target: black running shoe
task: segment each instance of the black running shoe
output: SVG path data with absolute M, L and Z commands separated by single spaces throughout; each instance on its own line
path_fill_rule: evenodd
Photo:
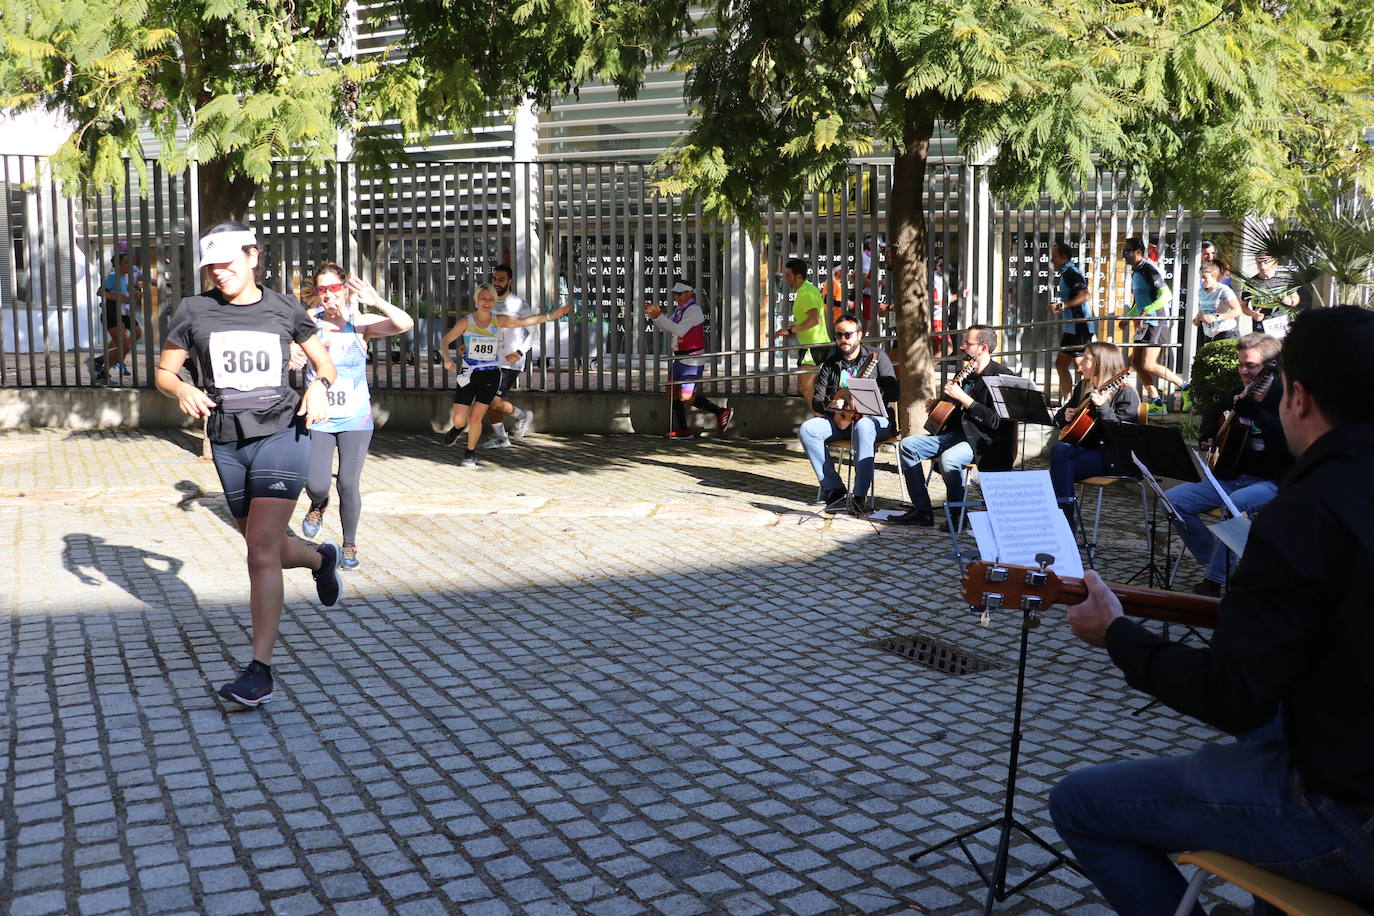
M 273 691 L 273 682 L 269 667 L 255 660 L 242 667 L 239 678 L 220 687 L 218 692 L 221 697 L 240 704 L 246 707 L 253 708 L 270 699 Z
M 454 446 L 459 440 L 463 432 L 460 428 L 454 427 L 444 434 L 443 439 L 443 444 L 450 447 Z
M 338 603 L 340 598 L 343 584 L 339 569 L 341 553 L 338 545 L 330 540 L 316 548 L 322 559 L 322 566 L 312 574 L 316 582 L 318 598 L 323 606 L 330 607 Z

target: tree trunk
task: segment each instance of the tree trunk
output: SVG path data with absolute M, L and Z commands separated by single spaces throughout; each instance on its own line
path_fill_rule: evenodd
M 257 183 L 241 174 L 229 177 L 229 163 L 222 158 L 199 164 L 200 219 L 202 232 L 217 223 L 226 220 L 243 221 L 257 189 Z
M 891 194 L 888 204 L 889 224 L 888 262 L 893 276 L 893 291 L 897 317 L 897 345 L 893 355 L 900 368 L 900 398 L 898 421 L 906 434 L 920 432 L 926 415 L 925 400 L 934 394 L 934 366 L 931 349 L 930 285 L 928 275 L 928 230 L 924 197 L 929 144 L 935 126 L 933 119 L 909 117 L 904 131 L 903 148 L 895 158 Z

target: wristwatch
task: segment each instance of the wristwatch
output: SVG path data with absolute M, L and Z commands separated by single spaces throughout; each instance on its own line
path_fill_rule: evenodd
M 332 388 L 332 381 L 321 376 L 316 376 L 316 380 L 322 383 L 324 387 L 328 390 Z

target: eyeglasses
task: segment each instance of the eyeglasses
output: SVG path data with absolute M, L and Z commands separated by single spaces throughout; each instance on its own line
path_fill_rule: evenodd
M 341 282 L 330 284 L 317 284 L 315 288 L 317 293 L 339 293 L 345 288 L 345 284 Z
M 1134 249 L 1123 249 L 1121 252 L 1121 257 L 1128 257 L 1132 252 L 1133 254 Z
M 858 330 L 845 332 L 841 331 L 836 331 L 836 336 L 839 338 L 843 338 L 860 337 L 862 333 Z

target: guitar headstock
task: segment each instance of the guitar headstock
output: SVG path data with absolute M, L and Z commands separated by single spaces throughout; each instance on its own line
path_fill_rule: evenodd
M 1064 584 L 1049 567 L 1054 558 L 1046 554 L 1041 554 L 1037 556 L 1040 566 L 1025 566 L 979 561 L 972 562 L 966 567 L 962 581 L 965 599 L 972 608 L 984 611 L 1000 609 L 1010 609 L 1030 612 L 1034 618 L 1042 610 L 1059 602 Z

